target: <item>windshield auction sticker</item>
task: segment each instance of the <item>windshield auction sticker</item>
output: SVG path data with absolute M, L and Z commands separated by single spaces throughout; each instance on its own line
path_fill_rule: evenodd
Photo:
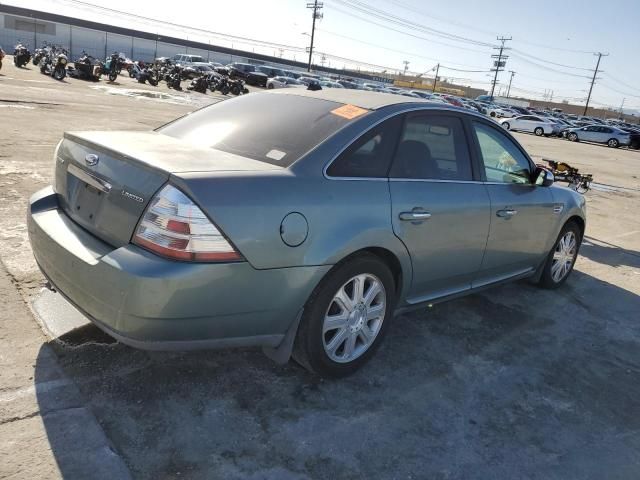
M 365 114 L 368 110 L 350 104 L 346 104 L 342 106 L 331 111 L 331 113 L 350 120 Z

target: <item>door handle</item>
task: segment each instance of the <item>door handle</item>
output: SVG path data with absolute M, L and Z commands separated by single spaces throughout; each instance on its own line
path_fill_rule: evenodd
M 496 214 L 498 217 L 505 218 L 509 219 L 516 215 L 519 211 L 512 209 L 504 209 L 496 211 Z
M 402 212 L 399 215 L 399 219 L 403 221 L 413 221 L 413 222 L 425 220 L 431 218 L 431 213 L 424 211 L 416 210 L 418 211 Z

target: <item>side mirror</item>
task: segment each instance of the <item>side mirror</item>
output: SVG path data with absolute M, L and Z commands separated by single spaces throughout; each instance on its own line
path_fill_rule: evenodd
M 545 168 L 537 167 L 534 173 L 534 177 L 535 181 L 534 182 L 536 186 L 540 186 L 547 187 L 551 186 L 554 182 L 554 177 L 553 173 L 546 169 Z

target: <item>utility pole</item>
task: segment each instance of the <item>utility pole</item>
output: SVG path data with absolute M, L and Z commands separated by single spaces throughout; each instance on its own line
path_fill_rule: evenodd
M 623 111 L 623 109 L 626 98 L 622 98 L 624 99 L 622 100 L 619 112 L 619 118 L 622 119 L 624 114 Z
M 513 78 L 515 76 L 516 72 L 514 71 L 508 71 L 512 74 L 511 75 L 507 91 L 506 96 L 506 98 L 509 98 L 510 92 L 511 87 Z
M 403 62 L 404 66 L 403 75 L 405 76 L 407 75 L 408 67 L 410 63 L 409 61 L 405 60 Z
M 323 3 L 316 0 L 312 3 L 307 3 L 306 8 L 309 9 L 313 9 L 312 20 L 312 27 L 310 43 L 309 52 L 308 68 L 308 72 L 311 72 L 313 49 L 316 19 L 322 18 L 322 13 L 319 12 L 323 7 Z
M 511 41 L 513 37 L 497 37 L 497 40 L 501 42 L 500 47 L 494 47 L 494 49 L 499 50 L 499 55 L 492 55 L 492 58 L 498 58 L 494 62 L 494 69 L 491 69 L 491 71 L 495 71 L 490 97 L 490 101 L 493 101 L 494 94 L 497 81 L 498 73 L 503 70 L 506 63 L 507 56 L 503 55 L 504 50 L 508 50 L 505 46 L 505 41 Z
M 436 85 L 438 80 L 438 76 L 440 64 L 438 63 L 436 67 L 435 79 L 434 77 L 432 92 L 434 92 L 435 94 L 436 89 Z
M 593 54 L 598 56 L 598 58 L 597 63 L 595 68 L 590 87 L 585 107 L 583 115 L 586 116 L 593 88 L 596 78 L 597 74 L 599 71 L 599 67 L 601 59 L 604 56 L 608 56 L 608 54 L 604 54 L 600 52 L 596 53 Z

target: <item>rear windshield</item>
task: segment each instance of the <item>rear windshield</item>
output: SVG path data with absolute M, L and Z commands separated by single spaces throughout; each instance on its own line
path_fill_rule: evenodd
M 363 109 L 346 110 L 344 104 L 316 98 L 293 95 L 262 93 L 251 93 L 220 102 L 185 116 L 159 129 L 161 133 L 180 139 L 190 144 L 235 154 L 282 167 L 288 167 L 317 145 L 342 128 L 353 119 L 367 113 Z

